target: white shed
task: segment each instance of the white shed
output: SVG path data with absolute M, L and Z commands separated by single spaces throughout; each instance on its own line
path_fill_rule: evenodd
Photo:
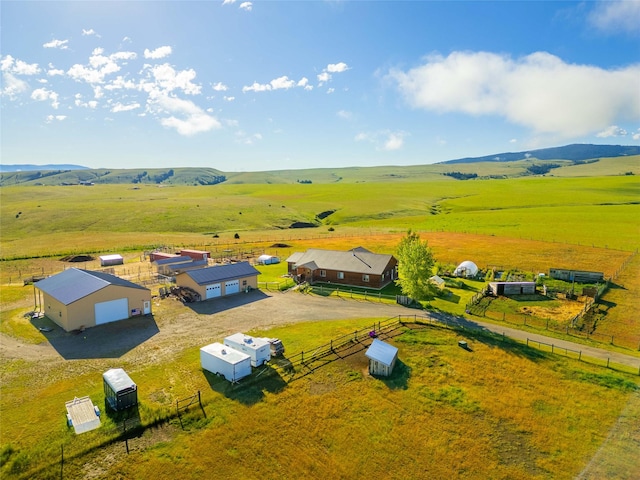
M 435 275 L 429 278 L 429 282 L 433 284 L 438 288 L 440 289 L 444 289 L 445 287 L 445 282 L 442 278 L 437 275 Z
M 120 265 L 124 264 L 124 260 L 122 256 L 118 254 L 113 254 L 109 255 L 104 255 L 99 257 L 101 266 L 105 266 Z
M 476 264 L 470 260 L 466 260 L 461 263 L 454 271 L 454 275 L 458 277 L 473 277 L 477 275 L 479 270 Z
M 251 357 L 251 366 L 256 367 L 262 365 L 269 361 L 271 358 L 271 347 L 270 343 L 267 339 L 254 337 L 241 333 L 237 333 L 224 338 L 224 345 L 244 353 Z
M 258 256 L 257 262 L 258 264 L 267 265 L 272 264 L 276 264 L 280 263 L 280 259 L 278 257 L 265 254 Z
M 367 350 L 365 354 L 369 359 L 369 373 L 373 375 L 387 376 L 391 375 L 397 359 L 399 349 L 378 339 L 374 339 L 368 350 Z
M 236 382 L 245 377 L 251 375 L 251 357 L 244 353 L 219 343 L 215 343 L 202 347 L 200 351 L 201 365 L 203 369 L 215 374 L 219 374 L 223 376 L 230 382 Z

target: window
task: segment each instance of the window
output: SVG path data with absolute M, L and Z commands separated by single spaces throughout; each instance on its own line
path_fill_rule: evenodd
M 247 280 L 243 280 L 243 286 L 246 286 L 247 284 Z
M 341 280 L 344 279 L 344 272 L 337 272 L 337 278 Z
M 322 277 L 326 277 L 326 270 L 320 270 L 320 276 Z
M 363 282 L 369 282 L 369 275 L 365 274 L 364 273 L 362 278 Z

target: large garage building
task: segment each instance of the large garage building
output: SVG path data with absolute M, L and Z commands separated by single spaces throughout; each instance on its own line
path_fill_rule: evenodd
M 41 304 L 45 315 L 66 331 L 81 329 L 151 313 L 151 293 L 149 289 L 112 275 L 100 272 L 71 268 L 33 284 L 41 293 Z
M 179 286 L 188 287 L 199 293 L 202 300 L 205 300 L 237 293 L 251 289 L 257 289 L 257 276 L 261 273 L 247 262 L 236 263 L 205 268 L 187 271 L 180 273 L 176 276 L 176 284 Z

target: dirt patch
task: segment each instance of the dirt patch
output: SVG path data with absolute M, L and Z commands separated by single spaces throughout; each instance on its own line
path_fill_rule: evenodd
M 551 318 L 562 321 L 563 320 L 571 320 L 583 310 L 584 306 L 584 302 L 576 301 L 564 301 L 561 305 L 554 307 L 525 306 L 520 308 L 521 313 L 534 316 L 540 318 Z

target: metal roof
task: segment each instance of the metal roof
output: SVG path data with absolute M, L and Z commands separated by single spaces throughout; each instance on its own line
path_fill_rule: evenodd
M 247 354 L 217 342 L 200 348 L 201 351 L 213 356 L 224 361 L 229 364 L 237 364 L 243 362 L 250 361 L 251 357 Z
M 241 333 L 237 333 L 232 335 L 225 337 L 224 342 L 231 342 L 244 345 L 248 348 L 254 350 L 258 350 L 266 345 L 269 345 L 269 342 L 263 338 L 258 337 L 254 337 Z
M 70 268 L 60 273 L 42 280 L 36 283 L 35 287 L 59 301 L 65 305 L 68 305 L 76 301 L 111 285 L 116 285 L 131 288 L 146 289 L 146 288 L 113 275 L 102 272 L 82 270 L 75 268 Z
M 133 388 L 136 389 L 136 385 L 133 381 L 123 369 L 119 368 L 115 368 L 107 371 L 102 375 L 104 379 L 113 389 L 116 393 L 125 390 Z
M 232 279 L 244 277 L 256 276 L 261 273 L 247 262 L 240 262 L 224 265 L 215 266 L 184 272 L 178 275 L 187 275 L 199 285 L 206 285 Z
M 398 348 L 397 348 L 378 339 L 374 339 L 371 345 L 365 354 L 369 358 L 376 361 L 380 362 L 387 366 L 391 366 L 398 353 Z
M 305 266 L 312 269 L 320 269 L 368 274 L 383 274 L 394 256 L 387 254 L 376 254 L 359 247 L 348 251 L 342 251 L 315 249 L 310 249 L 298 256 L 294 253 L 286 261 L 290 263 L 294 263 L 296 267 L 301 266 Z
M 155 262 L 157 266 L 176 263 L 181 263 L 190 262 L 194 260 L 190 257 L 188 256 L 176 256 L 174 257 L 164 258 L 156 260 Z

